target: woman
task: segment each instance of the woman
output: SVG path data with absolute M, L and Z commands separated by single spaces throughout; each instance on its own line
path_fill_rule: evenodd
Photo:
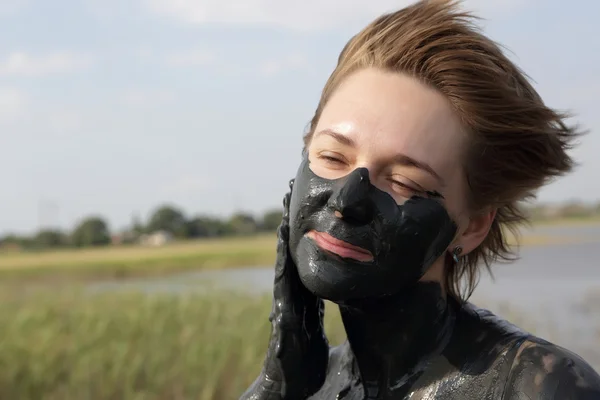
M 531 335 L 466 302 L 475 285 L 478 267 L 511 257 L 504 231 L 525 220 L 517 205 L 551 178 L 568 172 L 574 163 L 566 152 L 579 133 L 564 122 L 564 116 L 545 106 L 534 89 L 492 41 L 480 34 L 472 24 L 472 18 L 447 1 L 423 1 L 374 21 L 346 44 L 327 83 L 305 139 L 304 158 L 284 202 L 285 211 L 279 234 L 270 343 L 262 373 L 242 397 L 246 399 L 415 399 L 473 400 L 488 399 L 600 399 L 600 377 L 586 362 L 573 353 Z M 323 329 L 323 298 L 338 303 L 347 335 L 347 343 L 330 350 Z M 460 292 L 460 281 L 467 283 L 466 292 Z

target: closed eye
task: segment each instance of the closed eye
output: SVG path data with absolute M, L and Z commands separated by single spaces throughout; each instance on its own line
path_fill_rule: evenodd
M 396 191 L 403 192 L 406 194 L 406 192 L 410 192 L 411 194 L 416 195 L 432 198 L 444 199 L 443 195 L 436 191 L 429 191 L 422 188 L 416 185 L 411 185 L 397 180 L 391 179 L 392 185 Z
M 331 165 L 334 165 L 339 167 L 340 165 L 344 165 L 347 163 L 341 157 L 337 157 L 325 154 L 321 154 L 317 157 L 321 160 L 322 160 Z
M 400 191 L 409 191 L 416 194 L 421 194 L 425 193 L 422 189 L 418 189 L 412 186 L 406 184 L 402 182 L 395 180 L 392 179 L 391 182 L 392 186 L 396 189 Z

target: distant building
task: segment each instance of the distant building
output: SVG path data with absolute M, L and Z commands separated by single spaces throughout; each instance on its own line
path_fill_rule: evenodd
M 135 242 L 136 240 L 136 234 L 130 231 L 120 232 L 122 233 L 113 234 L 111 237 L 111 244 L 115 245 L 130 244 Z
M 145 234 L 140 236 L 139 241 L 140 244 L 146 246 L 162 246 L 172 241 L 174 236 L 169 232 L 165 231 L 157 231 L 150 234 Z

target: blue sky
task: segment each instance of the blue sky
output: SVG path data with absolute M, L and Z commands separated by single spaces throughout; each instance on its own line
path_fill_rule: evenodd
M 77 220 L 89 214 L 102 214 L 116 230 L 128 224 L 135 212 L 145 219 L 155 205 L 166 202 L 178 205 L 189 214 L 204 213 L 226 215 L 236 210 L 259 212 L 280 205 L 288 180 L 294 175 L 300 159 L 302 134 L 314 110 L 322 87 L 343 45 L 351 35 L 380 13 L 406 5 L 409 1 L 313 0 L 300 2 L 265 0 L 0 0 L 0 168 L 3 185 L 0 231 L 31 232 L 41 226 L 71 227 Z M 600 3 L 587 0 L 509 0 L 505 1 L 467 0 L 463 5 L 486 19 L 481 23 L 488 35 L 508 48 L 513 59 L 527 72 L 549 106 L 575 111 L 578 121 L 590 131 L 574 154 L 581 165 L 575 173 L 548 186 L 539 193 L 542 201 L 600 200 L 600 156 L 600 112 L 595 108 L 600 91 L 600 30 L 597 26 Z

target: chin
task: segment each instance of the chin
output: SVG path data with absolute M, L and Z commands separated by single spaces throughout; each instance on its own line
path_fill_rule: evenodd
M 384 275 L 373 270 L 376 266 L 339 257 L 322 250 L 310 239 L 303 237 L 299 242 L 297 247 L 293 254 L 293 259 L 297 266 L 302 284 L 317 297 L 337 303 L 342 303 L 350 301 L 378 297 L 385 293 L 377 293 L 385 288 Z
M 312 293 L 320 298 L 335 302 L 340 302 L 348 299 L 351 295 L 348 289 L 351 284 L 349 285 L 347 281 L 350 277 L 343 273 L 342 269 L 343 265 L 335 265 L 340 263 L 322 250 L 310 239 L 303 237 L 299 243 L 296 252 L 296 263 L 301 281 L 306 288 Z

